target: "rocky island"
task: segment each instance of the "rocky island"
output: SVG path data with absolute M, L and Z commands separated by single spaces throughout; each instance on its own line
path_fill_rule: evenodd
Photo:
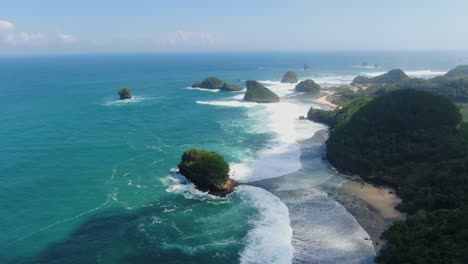
M 386 73 L 372 78 L 367 77 L 363 76 L 358 76 L 354 78 L 351 84 L 352 85 L 359 85 L 380 84 L 398 84 L 402 82 L 407 79 L 408 79 L 408 77 L 405 72 L 400 69 L 393 69 Z
M 298 92 L 314 93 L 318 93 L 319 92 L 321 87 L 314 81 L 310 79 L 308 79 L 298 83 L 295 87 L 295 91 Z
M 292 71 L 287 71 L 284 75 L 281 81 L 283 83 L 297 83 L 298 81 L 298 77 L 296 72 Z
M 250 80 L 246 82 L 246 84 L 247 90 L 243 99 L 244 101 L 262 103 L 276 103 L 280 101 L 280 99 L 278 95 L 277 95 L 269 89 L 265 87 L 257 81 L 251 80 Z
M 229 170 L 230 172 L 229 164 L 225 161 L 223 156 L 215 152 L 205 150 L 191 149 L 184 152 L 181 158 L 181 163 L 178 164 L 179 172 L 193 183 L 200 190 L 214 195 L 223 197 L 234 191 L 235 181 L 229 178 Z
M 133 96 L 131 90 L 128 88 L 121 88 L 118 92 L 118 94 L 120 98 L 120 100 L 131 99 Z
M 243 87 L 225 82 L 222 80 L 218 78 L 214 77 L 207 77 L 201 82 L 194 83 L 191 87 L 194 88 L 210 89 L 228 91 L 240 91 L 244 89 Z

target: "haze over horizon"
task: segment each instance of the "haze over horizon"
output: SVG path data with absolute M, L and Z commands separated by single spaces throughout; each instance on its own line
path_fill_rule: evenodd
M 182 0 L 167 2 L 141 1 L 137 3 L 105 1 L 96 2 L 87 0 L 78 2 L 18 0 L 14 2 L 0 3 L 0 55 L 99 53 L 164 52 L 261 51 L 325 51 L 434 50 L 468 50 L 468 17 L 465 13 L 468 8 L 468 2 L 460 0 L 438 1 L 401 1 L 381 2 L 365 0 L 351 2 L 335 0 L 325 2 L 300 0 L 286 1 L 238 1 L 234 2 L 220 1 L 194 1 Z

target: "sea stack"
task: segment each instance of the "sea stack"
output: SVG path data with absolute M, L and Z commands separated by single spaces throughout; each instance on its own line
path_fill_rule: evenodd
M 131 90 L 128 88 L 121 88 L 118 92 L 118 94 L 120 98 L 120 100 L 131 99 L 133 96 Z
M 310 79 L 308 79 L 303 81 L 302 81 L 295 86 L 295 91 L 300 92 L 313 93 L 317 93 L 319 92 L 321 87 L 314 81 Z
M 296 72 L 292 71 L 289 71 L 285 73 L 281 81 L 283 83 L 297 83 L 298 81 L 298 77 Z
M 236 182 L 229 178 L 229 164 L 225 161 L 223 156 L 215 152 L 205 150 L 191 149 L 184 152 L 181 158 L 181 163 L 178 164 L 179 172 L 193 183 L 194 183 L 198 190 L 211 193 L 210 194 L 223 197 L 234 191 L 234 189 Z
M 253 80 L 250 80 L 246 82 L 246 84 L 247 90 L 245 94 L 243 99 L 244 101 L 262 103 L 276 103 L 280 101 L 280 100 L 279 96 L 258 82 Z
M 215 77 L 207 77 L 201 82 L 195 83 L 191 86 L 194 88 L 213 89 L 220 89 L 223 85 L 224 83 L 225 82 L 220 79 Z

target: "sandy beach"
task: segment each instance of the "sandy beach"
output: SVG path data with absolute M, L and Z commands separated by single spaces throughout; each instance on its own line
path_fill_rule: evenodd
M 335 93 L 334 91 L 322 89 L 322 91 L 321 89 L 322 95 L 314 100 L 314 102 L 325 106 L 330 110 L 332 110 L 336 108 L 337 106 L 328 100 L 327 97 L 334 94 Z
M 362 180 L 360 177 L 355 176 L 347 179 L 341 186 L 341 188 L 329 188 L 325 187 L 329 196 L 344 206 L 356 219 L 369 235 L 374 247 L 376 253 L 381 249 L 385 242 L 381 239 L 381 235 L 394 221 L 400 221 L 405 219 L 405 215 L 394 208 L 402 201 L 392 188 L 373 185 Z M 338 177 L 348 177 L 346 176 L 335 176 Z

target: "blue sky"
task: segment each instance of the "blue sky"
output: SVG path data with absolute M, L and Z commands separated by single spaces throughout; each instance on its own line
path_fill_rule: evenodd
M 468 1 L 464 0 L 410 0 L 374 1 L 368 0 L 329 0 L 325 1 L 305 0 L 238 0 L 234 1 L 210 0 L 131 1 L 87 0 L 76 1 L 52 0 L 0 0 L 0 55 L 72 53 L 166 52 L 193 51 L 199 52 L 220 51 L 292 51 L 381 50 L 468 50 Z

